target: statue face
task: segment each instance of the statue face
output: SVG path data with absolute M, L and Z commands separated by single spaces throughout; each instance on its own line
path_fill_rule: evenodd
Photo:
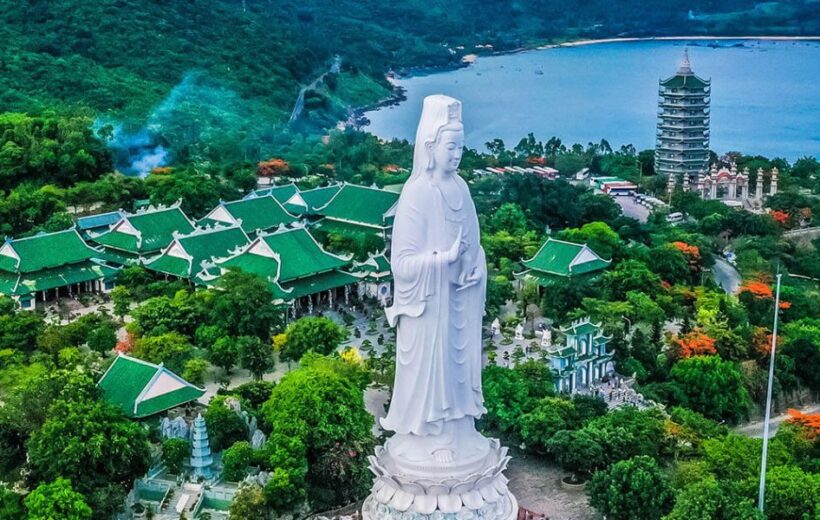
M 433 151 L 434 167 L 447 174 L 451 174 L 457 171 L 462 156 L 464 143 L 464 133 L 462 129 L 445 129 L 439 134 L 439 138 L 433 146 Z

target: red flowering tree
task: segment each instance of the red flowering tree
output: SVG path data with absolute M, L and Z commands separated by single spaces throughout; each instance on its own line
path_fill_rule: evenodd
M 787 411 L 790 417 L 787 420 L 788 423 L 797 425 L 805 429 L 808 437 L 813 440 L 820 436 L 820 413 L 812 414 L 806 414 L 794 409 L 788 409 Z
M 261 177 L 273 177 L 287 175 L 290 173 L 290 166 L 284 159 L 278 158 L 273 158 L 266 161 L 259 162 L 257 166 L 257 175 Z
M 784 227 L 788 227 L 789 222 L 790 220 L 790 216 L 788 212 L 777 210 L 771 210 L 770 216 L 779 224 Z
M 739 289 L 739 294 L 748 293 L 758 299 L 773 298 L 773 293 L 769 284 L 756 280 L 748 280 Z
M 706 334 L 701 329 L 697 328 L 675 340 L 678 347 L 678 357 L 683 359 L 703 355 L 713 355 L 718 354 L 715 345 L 715 340 Z

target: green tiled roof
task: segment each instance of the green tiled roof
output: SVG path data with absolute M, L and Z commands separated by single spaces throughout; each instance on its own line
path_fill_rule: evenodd
M 178 236 L 160 255 L 145 263 L 146 268 L 184 278 L 192 277 L 201 270 L 203 262 L 225 257 L 240 247 L 248 243 L 248 238 L 241 228 L 235 226 L 229 227 L 195 231 L 189 235 Z M 182 258 L 173 254 L 178 247 L 182 253 L 191 257 L 190 259 Z
M 0 270 L 11 272 L 28 273 L 69 264 L 82 262 L 95 256 L 96 252 L 86 245 L 75 229 L 36 235 L 28 238 L 8 240 L 0 249 Z M 19 259 L 19 263 L 14 257 L 15 253 Z
M 327 233 L 331 233 L 339 235 L 355 236 L 373 235 L 381 237 L 382 229 L 346 221 L 334 220 L 330 218 L 323 218 L 314 224 L 315 229 Z
M 392 276 L 390 263 L 383 252 L 377 255 L 369 255 L 368 259 L 363 262 L 354 262 L 354 264 L 350 271 L 360 273 L 366 273 L 366 279 L 384 280 Z
M 77 228 L 84 231 L 98 228 L 107 227 L 116 223 L 122 218 L 124 212 L 118 211 L 92 215 L 84 217 L 80 217 L 76 219 L 76 224 Z
M 301 196 L 308 205 L 309 208 L 314 209 L 325 205 L 340 189 L 340 185 L 331 185 L 331 186 L 315 188 L 310 190 L 305 190 L 300 192 Z
M 21 274 L 16 294 L 24 294 L 29 292 L 46 290 L 83 282 L 97 280 L 110 280 L 115 278 L 119 270 L 90 261 L 77 264 L 72 264 L 50 269 L 43 270 L 25 275 Z
M 693 74 L 678 74 L 659 82 L 663 87 L 670 88 L 702 89 L 706 88 L 710 85 L 710 81 L 704 80 Z
M 344 184 L 340 190 L 324 206 L 317 208 L 317 213 L 336 220 L 341 220 L 376 227 L 385 227 L 390 225 L 391 219 L 385 215 L 396 203 L 399 197 L 398 193 L 367 187 L 349 184 Z
M 160 250 L 169 244 L 173 239 L 173 232 L 185 234 L 192 232 L 194 227 L 179 207 L 157 209 L 134 214 L 126 214 L 121 221 L 117 223 L 111 231 L 92 237 L 92 240 L 105 246 L 135 254 L 149 253 Z M 126 224 L 130 225 L 139 232 L 139 236 L 123 232 L 117 229 Z
M 538 251 L 533 258 L 522 262 L 525 266 L 538 274 L 542 273 L 561 276 L 566 276 L 582 274 L 605 269 L 610 262 L 602 259 L 590 249 L 581 244 L 572 243 L 549 238 Z M 572 263 L 583 253 L 590 256 L 588 260 Z
M 359 278 L 350 274 L 336 270 L 309 277 L 300 279 L 288 284 L 283 284 L 284 289 L 293 289 L 286 298 L 295 299 L 304 296 L 321 292 L 326 290 L 338 288 L 347 285 L 358 282 Z
M 227 212 L 235 219 L 231 224 L 241 220 L 242 229 L 249 233 L 259 230 L 265 231 L 274 229 L 283 224 L 290 224 L 297 221 L 298 217 L 288 212 L 273 196 L 268 195 L 219 204 Z M 216 208 L 200 223 L 206 222 L 210 223 L 214 222 L 212 215 L 220 208 Z
M 326 252 L 305 228 L 295 228 L 262 236 L 262 240 L 269 246 L 271 250 L 279 254 L 281 263 L 279 281 L 283 284 L 295 279 L 313 275 L 346 266 L 350 261 Z
M 103 392 L 104 400 L 122 409 L 127 416 L 134 418 L 146 417 L 197 399 L 203 395 L 206 391 L 192 385 L 164 367 L 135 358 L 120 354 L 98 383 Z

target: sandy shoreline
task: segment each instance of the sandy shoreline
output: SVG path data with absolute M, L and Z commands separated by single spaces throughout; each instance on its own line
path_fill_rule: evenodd
M 636 37 L 610 38 L 574 41 L 557 44 L 542 45 L 534 48 L 539 50 L 566 47 L 572 47 L 611 43 L 637 42 L 650 41 L 683 41 L 744 40 L 785 41 L 820 41 L 820 36 L 661 36 L 657 37 Z

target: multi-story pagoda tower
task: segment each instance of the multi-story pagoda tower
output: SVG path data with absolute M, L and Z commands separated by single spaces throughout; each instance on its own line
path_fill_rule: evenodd
M 655 156 L 655 169 L 657 174 L 670 176 L 668 186 L 673 189 L 679 181 L 683 186 L 696 184 L 699 171 L 707 169 L 709 156 L 710 92 L 710 80 L 705 80 L 695 75 L 691 67 L 687 50 L 685 50 L 683 60 L 679 69 L 675 75 L 666 79 L 660 80 L 657 137 Z
M 210 479 L 212 475 L 211 467 L 213 463 L 205 419 L 199 414 L 194 422 L 192 430 L 192 454 L 190 460 L 190 464 L 193 469 L 193 478 L 202 477 L 206 479 Z

